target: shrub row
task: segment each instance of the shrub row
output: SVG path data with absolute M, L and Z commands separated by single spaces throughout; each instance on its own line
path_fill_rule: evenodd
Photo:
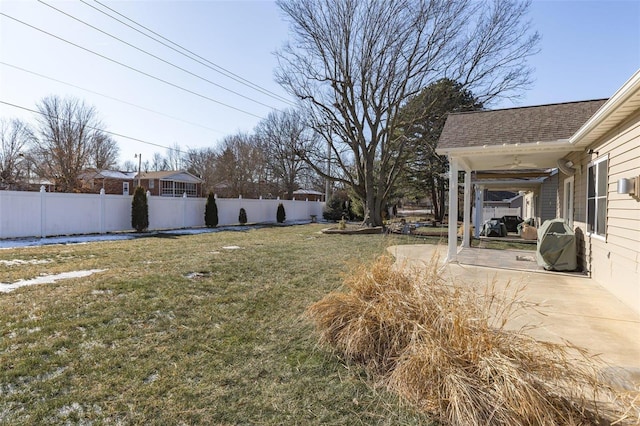
M 148 228 L 149 224 L 148 213 L 148 203 L 145 191 L 143 187 L 137 187 L 134 193 L 132 204 L 131 226 L 138 232 L 141 232 Z M 210 191 L 206 201 L 204 218 L 206 227 L 212 228 L 218 226 L 218 211 L 214 194 Z M 283 204 L 279 203 L 277 208 L 276 217 L 278 223 L 284 223 L 286 219 L 285 209 Z M 239 212 L 238 222 L 242 225 L 247 224 L 247 214 L 245 209 L 241 208 Z

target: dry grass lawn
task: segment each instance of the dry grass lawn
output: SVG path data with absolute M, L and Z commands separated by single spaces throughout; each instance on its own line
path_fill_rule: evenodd
M 390 244 L 415 243 L 412 239 L 376 235 L 336 236 L 319 234 L 322 224 L 184 236 L 161 236 L 132 240 L 0 250 L 0 283 L 71 271 L 106 269 L 90 276 L 22 288 L 0 296 L 0 425 L 65 424 L 335 424 L 376 424 L 389 425 L 428 424 L 428 419 L 400 402 L 394 394 L 366 385 L 366 370 L 342 363 L 318 348 L 311 324 L 301 318 L 307 306 L 341 286 L 340 276 L 346 269 L 345 262 L 370 262 Z

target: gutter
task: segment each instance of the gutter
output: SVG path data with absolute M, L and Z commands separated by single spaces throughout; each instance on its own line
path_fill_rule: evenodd
M 606 102 L 601 107 L 568 141 L 573 145 L 579 145 L 582 141 L 585 138 L 598 127 L 604 123 L 613 113 L 621 107 L 635 94 L 640 90 L 640 70 L 639 70 Z

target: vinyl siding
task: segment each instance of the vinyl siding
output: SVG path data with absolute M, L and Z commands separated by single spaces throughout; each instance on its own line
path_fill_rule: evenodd
M 540 219 L 539 223 L 541 224 L 548 220 L 555 219 L 557 216 L 558 196 L 559 192 L 558 183 L 558 174 L 556 173 L 545 180 L 541 186 L 540 193 L 540 204 L 539 209 Z
M 622 178 L 629 178 L 640 175 L 640 111 L 636 111 L 631 117 L 599 140 L 591 148 L 598 152 L 598 158 L 608 155 L 607 210 L 606 238 L 584 234 L 584 259 L 593 279 L 600 283 L 617 297 L 640 313 L 640 198 L 617 193 L 617 181 Z M 581 174 L 575 176 L 574 227 L 586 232 L 586 200 L 587 168 L 591 157 L 585 152 L 573 154 L 571 160 L 581 165 Z

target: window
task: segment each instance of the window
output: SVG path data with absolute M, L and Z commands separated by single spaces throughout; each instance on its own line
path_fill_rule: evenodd
M 182 197 L 184 192 L 189 197 L 197 197 L 196 187 L 196 183 L 190 183 L 173 181 L 169 181 L 161 180 L 161 196 L 178 197 Z
M 149 189 L 154 189 L 155 187 L 155 180 L 153 179 L 149 179 L 149 186 L 148 184 Z
M 608 158 L 604 158 L 593 163 L 588 166 L 587 187 L 587 232 L 604 237 L 606 234 L 606 224 L 607 192 L 608 184 L 607 180 L 608 166 Z

